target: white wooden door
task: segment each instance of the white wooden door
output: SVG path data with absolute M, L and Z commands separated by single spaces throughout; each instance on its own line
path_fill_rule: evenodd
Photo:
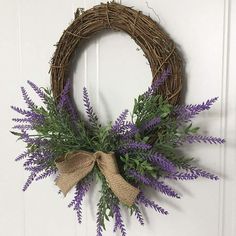
M 182 48 L 186 61 L 187 84 L 186 103 L 197 103 L 219 95 L 219 100 L 212 110 L 201 115 L 195 122 L 202 127 L 202 133 L 226 137 L 227 143 L 223 146 L 194 145 L 185 152 L 199 159 L 201 165 L 221 176 L 221 181 L 213 182 L 203 179 L 191 182 L 173 183 L 171 184 L 184 195 L 181 200 L 170 200 L 165 198 L 157 199 L 171 214 L 167 216 L 158 215 L 151 210 L 145 211 L 145 227 L 138 226 L 134 218 L 124 214 L 128 235 L 195 236 L 236 236 L 236 230 L 236 92 L 236 72 L 235 68 L 236 54 L 236 0 L 148 0 L 148 4 L 143 0 L 123 0 L 123 4 L 130 5 L 150 15 L 164 27 Z M 95 186 L 86 199 L 83 210 L 83 225 L 77 224 L 75 213 L 66 206 L 73 194 L 64 199 L 59 196 L 52 180 L 46 180 L 33 185 L 25 194 L 21 191 L 26 175 L 21 165 L 14 162 L 14 157 L 23 149 L 23 144 L 16 142 L 14 137 L 9 133 L 12 123 L 13 112 L 8 108 L 13 104 L 22 105 L 19 87 L 26 84 L 26 80 L 31 80 L 42 86 L 49 86 L 49 61 L 55 49 L 54 45 L 58 40 L 64 29 L 72 20 L 74 11 L 80 6 L 86 9 L 101 2 L 96 0 L 0 0 L 0 79 L 1 83 L 0 104 L 1 113 L 0 120 L 1 161 L 0 168 L 0 236 L 73 236 L 77 235 L 90 236 L 95 235 L 96 205 L 98 186 Z M 92 39 L 85 47 L 78 49 L 78 60 L 74 73 L 74 82 L 75 97 L 78 107 L 82 107 L 81 95 L 82 87 L 86 85 L 91 95 L 93 104 L 104 123 L 115 118 L 125 108 L 132 109 L 133 98 L 143 91 L 151 83 L 151 72 L 146 60 L 136 44 L 126 34 L 109 32 Z M 105 235 L 112 235 L 112 229 L 109 223 Z

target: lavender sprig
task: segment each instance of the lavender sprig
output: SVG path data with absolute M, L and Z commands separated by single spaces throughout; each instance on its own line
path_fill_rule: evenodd
M 125 121 L 127 117 L 129 111 L 127 109 L 122 112 L 114 123 L 115 124 L 111 127 L 111 131 L 116 134 L 120 134 L 124 133 L 125 129 Z
M 44 119 L 44 116 L 41 114 L 37 114 L 37 113 L 33 111 L 29 111 L 15 106 L 11 106 L 11 110 L 12 109 L 20 114 L 25 116 L 25 118 L 14 118 L 13 120 L 17 122 L 27 122 L 31 123 L 35 122 L 39 124 L 43 123 Z
M 35 84 L 31 81 L 28 80 L 27 82 L 36 93 L 44 102 L 46 98 L 46 95 L 41 88 L 40 88 Z
M 171 174 L 165 177 L 165 178 L 177 180 L 194 180 L 198 178 L 199 176 L 194 173 L 184 172 L 178 172 Z
M 26 130 L 32 130 L 33 128 L 33 126 L 31 125 L 16 125 L 11 128 L 15 129 Z
M 166 81 L 171 74 L 171 68 L 170 66 L 165 70 L 164 70 L 162 74 L 158 78 L 154 80 L 152 84 L 145 93 L 144 93 L 146 97 L 154 95 L 157 91 L 160 86 Z
M 90 122 L 92 125 L 93 126 L 97 126 L 97 123 L 98 119 L 93 109 L 93 108 L 90 103 L 88 92 L 86 88 L 84 86 L 83 91 L 83 97 L 84 105 L 86 109 L 86 112 Z
M 137 198 L 137 201 L 142 204 L 146 207 L 149 207 L 155 210 L 155 211 L 165 215 L 169 214 L 168 213 L 168 211 L 167 211 L 161 207 L 156 203 L 154 201 L 150 200 L 146 197 L 145 196 L 143 193 L 144 192 L 140 192 Z
M 25 151 L 19 155 L 15 158 L 15 161 L 19 161 L 25 158 L 29 155 L 30 155 L 30 152 L 27 150 Z
M 112 208 L 115 219 L 115 223 L 113 231 L 116 232 L 117 230 L 117 228 L 119 228 L 121 232 L 122 236 L 126 236 L 126 231 L 122 218 L 120 211 L 120 208 L 118 204 L 113 204 Z
M 66 102 L 66 106 L 73 122 L 76 122 L 78 118 L 78 113 L 73 102 L 72 102 L 70 98 L 68 98 Z
M 193 175 L 198 175 L 196 176 L 202 177 L 213 180 L 219 180 L 219 177 L 206 171 L 196 167 L 190 167 L 189 169 Z
M 156 117 L 152 119 L 151 120 L 146 122 L 141 126 L 140 130 L 142 133 L 147 131 L 151 131 L 156 128 L 156 127 L 161 121 L 160 117 Z
M 119 148 L 118 151 L 121 154 L 125 154 L 129 152 L 130 151 L 146 151 L 150 149 L 151 149 L 152 146 L 148 144 L 145 143 L 132 141 L 125 145 Z
M 27 190 L 32 183 L 36 177 L 37 173 L 33 172 L 32 172 L 28 178 L 25 184 L 24 185 L 22 190 L 25 191 Z
M 58 106 L 57 106 L 59 111 L 64 107 L 69 97 L 69 95 L 71 87 L 71 81 L 69 80 L 68 79 L 64 87 L 60 96 L 59 103 L 58 101 Z
M 31 116 L 32 112 L 33 111 L 28 111 L 24 109 L 14 106 L 11 106 L 11 110 L 12 109 L 22 115 L 29 116 Z
M 129 170 L 130 177 L 131 176 L 135 178 L 135 180 L 136 180 L 142 183 L 155 189 L 155 190 L 159 190 L 162 193 L 166 195 L 171 197 L 180 198 L 180 197 L 170 186 L 166 185 L 163 181 L 159 181 L 151 177 L 149 177 L 144 174 L 143 175 L 134 170 Z
M 193 104 L 182 106 L 176 106 L 174 110 L 174 114 L 176 115 L 176 119 L 182 121 L 188 122 L 189 121 L 201 112 L 207 110 L 209 110 L 213 104 L 217 101 L 218 97 L 216 97 L 211 99 L 210 99 L 205 102 L 204 102 L 201 104 Z
M 205 142 L 203 143 L 218 144 L 222 144 L 226 141 L 225 140 L 217 137 L 208 136 L 196 135 L 187 135 L 185 139 L 185 142 L 190 143 L 190 144 L 198 142 L 198 143 Z
M 30 123 L 31 121 L 31 119 L 29 118 L 14 118 L 11 120 L 17 123 Z
M 85 195 L 89 189 L 90 185 L 90 181 L 86 180 L 88 181 L 83 181 L 82 183 L 78 183 L 76 186 L 76 190 L 74 200 L 73 198 L 72 202 L 67 206 L 70 207 L 74 206 L 74 210 L 75 210 L 77 214 L 77 218 L 79 223 L 82 223 L 82 202 L 84 198 Z
M 126 130 L 123 135 L 122 138 L 123 140 L 132 139 L 136 136 L 135 135 L 139 132 L 139 130 L 135 124 L 131 122 L 127 122 L 125 127 L 126 129 Z
M 96 222 L 97 226 L 97 231 L 96 229 L 97 233 L 96 236 L 102 236 L 103 229 L 102 222 L 102 212 L 98 210 L 96 216 L 97 214 L 97 218 Z
M 139 208 L 137 207 L 136 206 L 134 212 L 137 219 L 140 224 L 140 225 L 144 225 L 144 220 L 141 212 Z
M 57 169 L 55 168 L 49 168 L 45 170 L 44 171 L 44 172 L 35 178 L 35 182 L 36 181 L 42 180 L 52 175 L 55 175 L 57 173 Z
M 169 173 L 173 173 L 176 172 L 176 168 L 174 164 L 166 158 L 165 157 L 165 156 L 159 153 L 155 153 L 155 154 L 148 155 L 147 154 L 146 159 L 148 159 L 152 164 L 157 165 L 162 169 Z
M 33 101 L 32 101 L 28 95 L 28 94 L 23 86 L 22 88 L 21 86 L 21 90 L 23 97 L 23 98 L 28 106 L 28 107 L 32 109 L 32 108 L 36 107 L 36 106 Z

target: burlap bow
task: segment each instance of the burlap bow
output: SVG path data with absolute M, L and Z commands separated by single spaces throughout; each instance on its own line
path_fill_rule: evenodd
M 101 151 L 98 151 L 94 153 L 83 151 L 78 151 L 69 153 L 61 157 L 56 160 L 56 165 L 59 172 L 59 176 L 56 181 L 57 186 L 60 188 L 65 196 L 73 186 L 74 186 L 81 180 L 89 173 L 91 172 L 96 162 L 101 172 L 105 177 L 107 181 L 109 186 L 113 192 L 121 202 L 129 206 L 133 205 L 138 194 L 139 190 L 128 183 L 119 173 L 118 167 L 114 153 L 105 153 Z

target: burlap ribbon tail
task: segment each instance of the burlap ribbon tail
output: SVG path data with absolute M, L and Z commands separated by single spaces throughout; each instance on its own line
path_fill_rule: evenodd
M 56 181 L 56 185 L 58 186 L 65 196 L 70 190 L 74 186 L 81 180 L 91 172 L 94 167 L 95 163 L 96 163 L 101 172 L 105 177 L 108 184 L 112 191 L 117 197 L 121 202 L 129 206 L 133 205 L 138 194 L 139 190 L 127 182 L 119 173 L 118 167 L 114 153 L 105 153 L 101 151 L 98 151 L 94 153 L 83 151 L 77 151 L 75 152 L 69 153 L 61 157 L 56 160 L 56 165 L 59 171 L 59 175 Z

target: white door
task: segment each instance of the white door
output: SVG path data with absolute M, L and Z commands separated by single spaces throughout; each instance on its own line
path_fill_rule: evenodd
M 225 137 L 228 142 L 223 146 L 194 145 L 186 149 L 186 153 L 199 159 L 200 165 L 219 175 L 222 179 L 216 183 L 205 179 L 171 184 L 184 195 L 181 200 L 161 198 L 156 200 L 171 213 L 167 216 L 159 215 L 150 209 L 145 211 L 145 227 L 139 226 L 135 219 L 124 213 L 128 235 L 195 236 L 236 236 L 236 230 L 236 92 L 236 72 L 235 68 L 236 54 L 236 0 L 230 0 L 152 0 L 144 1 L 124 0 L 122 3 L 136 8 L 151 16 L 162 25 L 182 49 L 185 57 L 187 78 L 186 103 L 198 103 L 219 95 L 219 100 L 211 111 L 201 114 L 195 123 L 201 127 L 204 134 Z M 77 224 L 75 212 L 66 207 L 73 194 L 64 199 L 58 195 L 52 180 L 46 180 L 33 185 L 25 194 L 20 190 L 27 176 L 20 163 L 14 163 L 14 157 L 25 147 L 8 132 L 12 124 L 11 119 L 14 113 L 10 111 L 10 105 L 22 105 L 19 87 L 26 84 L 26 80 L 31 80 L 42 86 L 49 86 L 49 61 L 55 49 L 54 45 L 59 39 L 63 31 L 73 18 L 73 14 L 77 7 L 89 8 L 101 2 L 96 0 L 40 0 L 0 0 L 0 61 L 1 91 L 0 95 L 1 111 L 0 134 L 1 148 L 0 181 L 0 236 L 71 236 L 78 235 L 89 236 L 96 235 L 96 205 L 98 186 L 93 186 L 84 203 L 82 225 Z M 114 119 L 124 108 L 132 109 L 133 98 L 145 90 L 151 81 L 151 72 L 143 53 L 127 34 L 110 32 L 93 39 L 86 45 L 78 50 L 78 61 L 74 73 L 75 82 L 74 84 L 75 98 L 80 110 L 82 109 L 81 93 L 83 85 L 87 86 L 97 112 L 104 123 Z M 112 224 L 108 224 L 106 235 L 112 235 Z

